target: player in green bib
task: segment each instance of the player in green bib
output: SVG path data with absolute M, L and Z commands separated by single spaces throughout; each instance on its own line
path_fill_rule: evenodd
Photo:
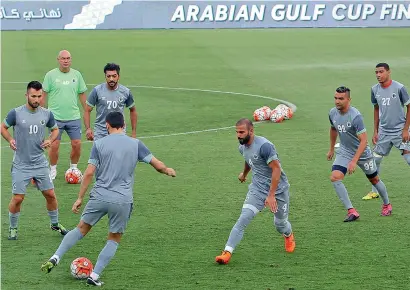
M 48 108 L 54 115 L 60 132 L 58 138 L 52 145 L 49 152 L 51 178 L 55 179 L 57 172 L 57 164 L 59 156 L 59 148 L 61 140 L 61 136 L 64 131 L 67 133 L 71 140 L 72 149 L 70 154 L 71 168 L 76 167 L 80 158 L 81 152 L 81 114 L 78 99 L 79 99 L 84 110 L 85 107 L 87 87 L 81 73 L 71 67 L 71 56 L 70 52 L 64 50 L 59 52 L 58 59 L 59 67 L 48 72 L 45 76 L 43 84 L 43 89 L 44 93 L 41 105 L 44 106 L 47 99 L 48 103 Z

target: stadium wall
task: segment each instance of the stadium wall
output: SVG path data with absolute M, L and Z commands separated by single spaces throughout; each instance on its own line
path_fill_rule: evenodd
M 108 0 L 72 1 L 34 1 L 2 0 L 0 14 L 0 30 L 46 30 L 55 29 L 59 30 L 88 29 L 182 29 L 225 28 L 277 28 L 304 27 L 308 28 L 321 27 L 410 27 L 410 1 L 240 1 L 130 1 Z

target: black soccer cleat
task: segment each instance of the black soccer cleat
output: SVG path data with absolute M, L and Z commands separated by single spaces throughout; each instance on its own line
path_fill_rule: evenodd
M 59 224 L 50 224 L 50 228 L 55 231 L 59 232 L 59 233 L 64 236 L 70 231 L 66 229 L 62 224 L 58 223 Z
M 353 208 L 349 208 L 351 209 L 348 209 L 347 217 L 345 218 L 344 222 L 352 222 L 356 220 L 360 217 L 359 213 Z
M 94 280 L 93 278 L 89 277 L 88 277 L 86 282 L 88 286 L 89 285 L 102 287 L 101 286 L 105 283 L 103 282 L 98 279 Z
M 345 222 L 352 222 L 358 219 L 359 217 L 359 215 L 352 214 L 348 214 L 348 215 L 344 221 Z

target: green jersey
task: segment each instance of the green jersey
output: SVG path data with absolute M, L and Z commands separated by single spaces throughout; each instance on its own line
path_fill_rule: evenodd
M 87 91 L 87 88 L 84 80 L 80 72 L 71 68 L 68 73 L 61 72 L 59 68 L 56 68 L 46 73 L 43 84 L 43 89 L 48 95 L 48 109 L 53 113 L 56 120 L 63 121 L 67 121 L 81 119 L 80 109 L 78 102 L 78 95 Z

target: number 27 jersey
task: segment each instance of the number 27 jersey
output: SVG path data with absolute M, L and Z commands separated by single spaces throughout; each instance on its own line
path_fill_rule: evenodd
M 329 115 L 329 120 L 332 128 L 336 129 L 338 133 L 340 141 L 340 147 L 339 151 L 342 156 L 349 158 L 353 158 L 360 144 L 358 136 L 366 131 L 364 124 L 363 118 L 360 112 L 354 107 L 350 107 L 348 111 L 343 114 L 335 107 L 330 110 Z M 365 150 L 359 160 L 365 160 L 371 158 L 372 156 L 370 147 L 367 145 Z

